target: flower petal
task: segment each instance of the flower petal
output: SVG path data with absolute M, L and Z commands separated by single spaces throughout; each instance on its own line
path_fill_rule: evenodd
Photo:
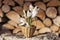
M 32 4 L 30 4 L 29 9 L 31 11 L 33 11 L 33 7 Z
M 25 24 L 26 22 L 27 21 L 23 18 L 20 18 L 20 25 L 19 23 L 20 26 Z
M 24 17 L 26 17 L 26 13 L 24 9 L 23 11 L 24 15 Z
M 33 9 L 32 14 L 32 18 L 33 18 L 37 15 L 39 8 L 37 8 L 37 6 Z
M 28 11 L 27 12 L 27 18 L 31 17 L 32 13 Z
M 26 27 L 30 27 L 31 26 L 27 23 L 29 22 L 26 22 Z

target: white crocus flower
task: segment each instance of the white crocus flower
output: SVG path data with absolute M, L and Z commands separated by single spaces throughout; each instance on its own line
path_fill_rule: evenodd
M 27 18 L 31 17 L 32 16 L 31 12 L 27 11 Z
M 31 18 L 31 19 L 35 17 L 37 15 L 39 8 L 38 9 L 36 5 L 34 8 L 31 4 L 29 7 L 29 9 L 26 13 L 26 10 L 23 10 L 24 14 L 24 18 L 20 18 L 20 25 L 19 23 L 20 26 L 25 25 L 26 27 L 30 27 L 30 22 L 29 24 L 30 20 L 29 22 L 30 19 L 29 18 L 30 16 Z M 28 21 L 27 23 L 26 18 L 28 18 L 29 19 Z
M 30 4 L 29 9 L 30 11 L 34 11 L 33 10 L 34 6 L 33 8 L 32 4 Z
M 26 22 L 26 27 L 30 27 L 31 26 L 27 23 L 29 22 Z
M 20 18 L 20 22 L 19 26 L 22 26 L 26 24 L 26 27 L 30 27 L 29 26 L 28 22 L 26 22 L 26 19 L 22 18 Z
M 39 8 L 36 7 L 38 6 L 33 7 L 32 4 L 29 6 L 29 10 L 31 11 L 32 18 L 33 18 L 37 15 Z
M 37 15 L 39 8 L 37 8 L 37 6 L 33 9 L 32 14 L 32 18 L 33 18 Z
M 26 17 L 26 13 L 24 9 L 23 11 L 24 15 L 24 17 Z
M 32 14 L 31 13 L 30 11 L 29 13 L 29 9 L 26 14 L 25 10 L 23 10 L 24 14 L 24 17 L 27 18 L 31 17 Z
M 21 26 L 25 24 L 26 22 L 26 20 L 24 18 L 20 18 L 20 24 L 18 25 L 22 25 Z
M 31 3 L 30 7 L 29 5 L 29 9 L 26 14 L 25 10 L 23 10 L 24 14 L 24 17 L 27 18 L 32 17 L 33 18 L 37 15 L 39 8 L 36 7 L 38 6 L 33 7 Z M 29 10 L 30 10 L 30 11 L 29 12 Z

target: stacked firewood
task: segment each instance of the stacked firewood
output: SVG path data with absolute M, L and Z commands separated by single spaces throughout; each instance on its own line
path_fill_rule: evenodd
M 18 35 L 23 35 L 21 31 L 21 27 L 19 25 L 20 21 L 19 23 L 21 15 L 23 15 L 23 9 L 28 10 L 29 9 L 29 5 L 32 4 L 35 6 L 38 6 L 40 9 L 37 15 L 37 21 L 33 21 L 32 24 L 32 25 L 36 26 L 36 30 L 34 34 L 35 35 L 46 33 L 53 33 L 57 35 L 57 37 L 60 33 L 60 1 L 58 0 L 40 0 L 42 1 L 36 0 L 0 0 L 0 22 L 3 23 L 2 28 L 5 28 L 9 30 L 12 30 L 12 33 Z M 8 20 L 7 21 L 6 23 L 5 20 L 7 19 L 10 19 Z M 3 18 L 4 18 L 4 19 L 3 20 Z M 4 22 L 5 22 L 5 23 L 4 24 Z

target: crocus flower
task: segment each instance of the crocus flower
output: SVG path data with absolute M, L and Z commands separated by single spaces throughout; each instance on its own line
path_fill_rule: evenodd
M 26 13 L 24 9 L 23 11 L 25 19 L 26 17 Z
M 31 17 L 32 16 L 31 12 L 27 11 L 27 18 Z
M 20 18 L 20 25 L 24 25 L 26 22 L 27 21 L 23 18 Z
M 19 24 L 20 26 L 25 25 L 26 27 L 30 27 L 31 23 L 31 19 L 34 18 L 37 15 L 39 8 L 37 6 L 34 7 L 31 5 L 29 6 L 29 10 L 27 10 L 27 13 L 26 10 L 23 10 L 24 13 L 24 18 L 20 18 L 20 24 Z M 26 18 L 28 19 L 26 20 Z M 28 21 L 27 21 L 28 20 Z
M 29 9 L 26 13 L 24 9 L 23 11 L 24 13 L 24 17 L 29 18 L 30 17 L 34 18 L 37 14 L 39 9 L 36 5 L 34 8 L 31 4 L 29 7 Z
M 32 18 L 33 18 L 37 15 L 39 8 L 37 8 L 37 6 L 33 9 L 32 14 Z
M 25 26 L 28 27 L 29 27 L 28 21 L 27 23 L 25 18 L 20 18 L 20 22 L 19 26 L 27 25 Z
M 30 4 L 29 9 L 31 11 L 32 17 L 33 18 L 37 15 L 39 8 L 37 6 L 33 7 L 32 4 Z
M 30 4 L 29 9 L 32 13 L 34 6 L 33 8 L 32 4 Z

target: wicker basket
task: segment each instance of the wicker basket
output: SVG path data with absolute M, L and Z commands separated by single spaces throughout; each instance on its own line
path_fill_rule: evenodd
M 36 27 L 34 26 L 30 27 L 22 27 L 22 32 L 26 38 L 32 37 L 35 31 Z

